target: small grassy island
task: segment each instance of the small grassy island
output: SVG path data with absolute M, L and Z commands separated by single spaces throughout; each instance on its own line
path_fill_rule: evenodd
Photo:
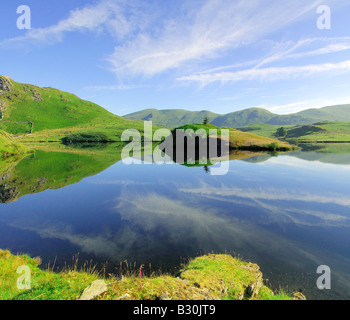
M 178 130 L 182 130 L 185 132 L 188 130 L 193 130 L 195 134 L 198 130 L 202 130 L 206 131 L 206 134 L 209 138 L 209 130 L 217 130 L 218 135 L 218 139 L 221 140 L 221 130 L 225 129 L 229 130 L 229 150 L 248 150 L 275 151 L 289 151 L 298 148 L 286 142 L 277 140 L 269 137 L 260 136 L 256 134 L 245 132 L 231 128 L 220 128 L 211 124 L 193 124 L 179 127 L 172 130 L 173 134 Z
M 210 254 L 193 259 L 174 276 L 170 275 L 154 275 L 150 277 L 145 277 L 137 271 L 116 277 L 112 276 L 103 279 L 95 272 L 91 273 L 84 271 L 79 271 L 75 268 L 57 273 L 47 270 L 43 270 L 38 267 L 41 262 L 40 258 L 32 258 L 26 255 L 17 256 L 12 254 L 8 251 L 0 250 L 0 299 L 13 300 L 87 300 L 91 299 L 98 300 L 300 300 L 306 298 L 300 293 L 291 295 L 281 292 L 276 294 L 264 284 L 263 277 L 258 265 L 242 261 L 229 255 L 218 255 Z M 17 280 L 20 275 L 15 272 L 20 265 L 27 265 L 31 271 L 31 290 L 18 290 L 17 285 Z

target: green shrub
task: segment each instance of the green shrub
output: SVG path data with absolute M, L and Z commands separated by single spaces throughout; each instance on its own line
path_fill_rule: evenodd
M 108 142 L 110 141 L 107 136 L 107 134 L 95 132 L 97 133 L 86 134 L 82 133 L 72 134 L 67 136 L 62 139 L 62 143 L 67 144 L 79 143 L 94 142 L 94 143 L 99 142 Z
M 270 150 L 276 150 L 280 149 L 280 147 L 278 143 L 276 142 L 274 142 L 270 144 L 266 147 Z

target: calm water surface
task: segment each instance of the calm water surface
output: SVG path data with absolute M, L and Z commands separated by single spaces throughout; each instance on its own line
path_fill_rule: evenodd
M 71 154 L 64 156 L 60 153 L 39 151 L 35 157 L 22 160 L 3 169 L 2 176 L 0 212 L 0 248 L 42 257 L 44 265 L 55 260 L 58 267 L 71 262 L 74 255 L 78 253 L 80 261 L 93 259 L 97 263 L 107 262 L 110 273 L 119 262 L 126 260 L 148 266 L 151 262 L 153 269 L 172 270 L 181 263 L 181 259 L 209 252 L 222 253 L 226 251 L 259 264 L 270 286 L 293 291 L 301 289 L 307 297 L 321 299 L 350 299 L 350 153 L 305 152 L 299 151 L 274 157 L 267 154 L 230 162 L 230 172 L 224 176 L 211 176 L 201 167 L 191 168 L 175 164 L 169 165 L 146 164 L 126 166 L 120 161 L 113 164 L 104 159 Z M 316 288 L 316 268 L 321 265 L 329 265 L 332 271 L 332 290 L 323 293 Z M 67 172 L 59 174 L 62 166 Z

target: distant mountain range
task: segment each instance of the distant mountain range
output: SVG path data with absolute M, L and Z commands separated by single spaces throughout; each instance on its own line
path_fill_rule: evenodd
M 172 128 L 189 124 L 197 124 L 202 123 L 207 116 L 211 124 L 220 127 L 225 127 L 236 128 L 248 126 L 254 124 L 289 125 L 301 125 L 312 124 L 323 121 L 350 121 L 350 104 L 346 105 L 340 105 L 330 106 L 319 109 L 309 109 L 296 113 L 285 115 L 279 115 L 264 109 L 258 108 L 252 108 L 223 115 L 218 114 L 208 111 L 194 111 L 194 112 L 183 110 L 165 110 L 149 109 L 130 114 L 124 116 L 125 119 L 151 121 L 156 125 Z
M 153 121 L 154 125 L 153 129 L 157 130 L 157 126 L 165 126 L 169 128 L 174 128 L 190 124 L 201 124 L 207 116 L 210 123 L 218 127 L 241 128 L 257 124 L 281 125 L 307 125 L 325 121 L 350 121 L 350 105 L 340 105 L 327 107 L 319 109 L 310 109 L 297 113 L 286 115 L 280 115 L 272 113 L 264 109 L 252 108 L 223 115 L 208 111 L 164 110 L 149 109 L 120 117 L 91 102 L 83 100 L 72 94 L 48 87 L 44 88 L 29 84 L 19 83 L 6 76 L 0 76 L 0 130 L 16 136 L 21 142 L 28 141 L 60 141 L 72 134 L 86 134 L 90 136 L 106 136 L 109 141 L 119 141 L 124 130 L 133 128 L 143 132 L 143 120 Z

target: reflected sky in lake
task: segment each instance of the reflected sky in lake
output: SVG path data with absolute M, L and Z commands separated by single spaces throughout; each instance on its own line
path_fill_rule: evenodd
M 24 195 L 16 201 L 0 205 L 0 248 L 42 257 L 45 263 L 55 260 L 58 266 L 71 261 L 74 254 L 79 252 L 80 260 L 108 261 L 110 270 L 121 261 L 126 260 L 168 270 L 180 265 L 181 259 L 209 252 L 221 253 L 226 251 L 259 264 L 270 284 L 276 288 L 281 286 L 288 290 L 303 290 L 306 296 L 323 299 L 338 298 L 350 299 L 350 167 L 343 153 L 339 164 L 304 159 L 314 154 L 298 152 L 273 157 L 266 155 L 230 162 L 230 172 L 224 176 L 211 176 L 201 167 L 190 168 L 174 164 L 166 165 L 147 164 L 126 166 L 122 162 L 118 162 L 100 173 L 59 189 Z M 321 265 L 329 265 L 333 273 L 333 289 L 328 292 L 320 292 L 316 287 L 316 268 Z M 331 155 L 336 162 L 337 155 Z

